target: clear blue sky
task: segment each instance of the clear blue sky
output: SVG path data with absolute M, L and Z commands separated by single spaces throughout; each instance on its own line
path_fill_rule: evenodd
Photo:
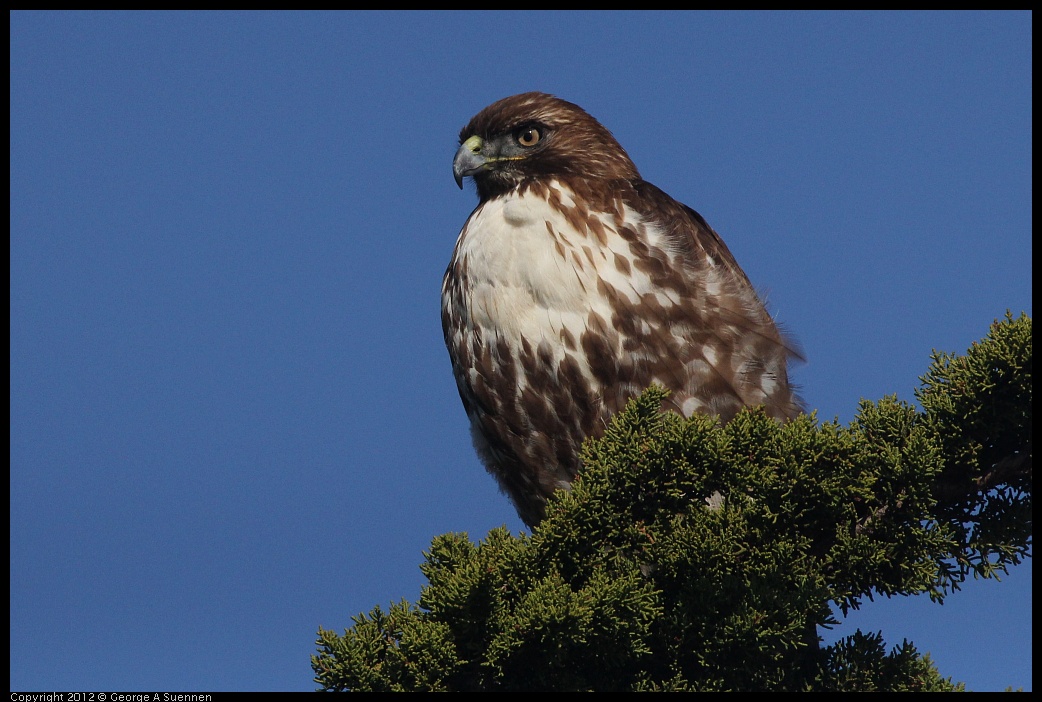
M 11 18 L 11 684 L 13 690 L 310 690 L 317 627 L 343 630 L 357 613 L 420 594 L 422 553 L 434 535 L 463 530 L 476 540 L 503 523 L 516 532 L 523 526 L 474 455 L 441 336 L 438 291 L 457 233 L 476 202 L 472 186 L 460 193 L 450 171 L 459 128 L 487 103 L 517 92 L 540 89 L 580 104 L 611 129 L 649 180 L 700 212 L 717 229 L 809 359 L 794 374 L 819 418 L 851 421 L 858 401 L 895 393 L 910 402 L 933 348 L 962 352 L 1007 310 L 1031 312 L 1031 14 L 1025 13 L 523 13 L 12 13 Z M 1031 562 L 999 582 L 971 582 L 941 607 L 921 598 L 871 602 L 831 636 L 880 630 L 891 647 L 907 638 L 932 655 L 942 672 L 979 691 L 1031 685 Z

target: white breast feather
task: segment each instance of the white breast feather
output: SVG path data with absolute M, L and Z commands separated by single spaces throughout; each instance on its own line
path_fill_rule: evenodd
M 650 278 L 631 264 L 633 259 L 628 242 L 617 233 L 612 217 L 603 213 L 590 213 L 600 220 L 608 240 L 602 245 L 593 233 L 578 232 L 565 217 L 538 194 L 505 195 L 487 201 L 474 212 L 461 232 L 456 253 L 466 264 L 469 298 L 466 302 L 472 325 L 483 330 L 487 340 L 499 333 L 510 339 L 525 338 L 534 349 L 544 344 L 557 364 L 568 352 L 560 331 L 566 328 L 577 343 L 586 330 L 591 311 L 611 325 L 613 308 L 597 291 L 599 278 L 635 303 L 648 292 L 658 295 L 662 304 L 675 304 L 675 293 L 652 289 Z M 650 245 L 658 245 L 659 231 L 650 225 L 642 225 L 636 213 L 626 212 L 628 223 L 641 229 Z M 569 189 L 555 182 L 553 186 L 567 205 L 575 202 Z M 614 261 L 617 254 L 631 263 L 628 274 L 621 272 Z M 585 364 L 579 364 L 590 383 L 595 383 Z M 558 251 L 557 242 L 564 248 L 564 257 Z

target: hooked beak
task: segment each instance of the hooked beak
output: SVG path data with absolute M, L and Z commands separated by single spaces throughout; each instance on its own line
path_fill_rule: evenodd
M 476 135 L 472 135 L 458 148 L 453 161 L 453 170 L 455 181 L 461 190 L 463 186 L 463 177 L 472 176 L 483 168 L 487 162 L 481 151 L 484 145 L 483 139 Z

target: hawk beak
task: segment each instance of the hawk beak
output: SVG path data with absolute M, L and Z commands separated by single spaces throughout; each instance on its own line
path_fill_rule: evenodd
M 483 168 L 487 162 L 481 151 L 484 145 L 483 141 L 478 135 L 473 135 L 461 144 L 455 155 L 453 163 L 453 170 L 455 181 L 461 190 L 463 186 L 463 177 L 472 176 Z

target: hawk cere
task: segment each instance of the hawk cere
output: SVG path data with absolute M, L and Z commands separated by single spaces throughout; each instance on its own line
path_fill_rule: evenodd
M 781 335 L 749 281 L 718 234 L 697 213 L 641 178 L 634 164 L 609 131 L 577 105 L 533 91 L 505 98 L 483 109 L 462 130 L 452 169 L 459 187 L 468 175 L 476 183 L 479 203 L 461 230 L 442 287 L 442 325 L 459 392 L 468 416 L 477 452 L 527 525 L 534 526 L 544 517 L 547 498 L 575 478 L 582 439 L 601 434 L 610 417 L 653 382 L 672 391 L 666 406 L 688 417 L 694 411 L 719 416 L 725 423 L 746 405 L 762 405 L 779 421 L 797 415 L 801 405 L 787 379 L 787 361 L 796 351 Z

